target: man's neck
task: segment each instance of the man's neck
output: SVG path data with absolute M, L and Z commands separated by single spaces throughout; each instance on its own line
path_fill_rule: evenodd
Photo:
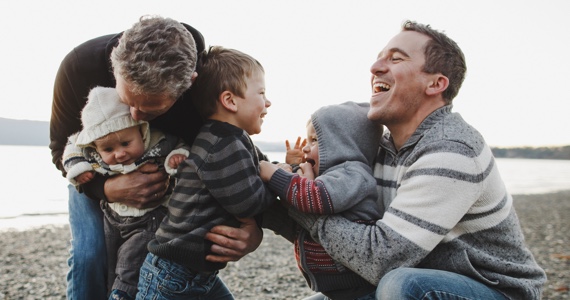
M 444 106 L 446 104 L 442 101 L 435 102 L 430 102 L 434 104 L 425 106 L 418 110 L 414 116 L 405 122 L 389 125 L 386 126 L 390 131 L 394 144 L 395 148 L 399 151 L 410 137 L 412 136 L 419 126 L 425 119 L 427 117 L 436 110 Z

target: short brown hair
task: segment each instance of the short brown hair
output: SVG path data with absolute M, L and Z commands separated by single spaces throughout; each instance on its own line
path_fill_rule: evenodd
M 247 87 L 246 78 L 250 77 L 256 72 L 264 72 L 262 65 L 254 58 L 238 50 L 225 48 L 221 46 L 213 46 L 200 57 L 200 62 L 197 68 L 198 75 L 191 90 L 194 95 L 193 100 L 198 111 L 203 118 L 207 118 L 216 112 L 218 98 L 221 93 L 225 91 L 229 91 L 243 98 Z
M 452 100 L 456 97 L 465 78 L 467 69 L 464 55 L 457 43 L 443 33 L 431 28 L 430 25 L 426 25 L 407 20 L 402 24 L 402 31 L 414 31 L 428 36 L 431 39 L 426 44 L 424 51 L 425 57 L 425 63 L 422 71 L 431 74 L 440 73 L 449 79 L 449 85 L 442 95 L 447 104 L 451 104 Z

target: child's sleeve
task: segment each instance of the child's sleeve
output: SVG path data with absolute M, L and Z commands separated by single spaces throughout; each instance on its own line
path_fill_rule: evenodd
M 291 205 L 293 209 L 306 213 L 326 215 L 338 213 L 349 210 L 365 199 L 377 199 L 375 180 L 371 174 L 371 169 L 364 170 L 361 163 L 348 162 L 329 170 L 314 180 L 301 177 L 297 174 L 292 174 L 282 170 L 277 170 L 274 174 L 269 182 L 269 187 L 278 194 L 280 199 Z
M 281 201 L 285 201 L 295 209 L 302 212 L 317 214 L 333 214 L 335 211 L 328 192 L 324 184 L 318 180 L 312 180 L 304 178 L 297 174 L 291 173 L 279 168 L 273 175 L 267 185 L 279 196 Z
M 241 141 L 235 141 L 222 146 L 220 152 L 208 154 L 209 163 L 207 168 L 201 168 L 198 173 L 202 181 L 207 187 L 212 196 L 229 212 L 239 218 L 253 217 L 261 213 L 273 203 L 276 199 L 275 195 L 266 187 L 259 175 L 259 168 L 255 158 L 258 158 L 259 153 L 259 149 L 246 149 Z M 257 155 L 252 155 L 255 150 Z
M 93 171 L 92 167 L 83 154 L 82 148 L 78 147 L 75 142 L 77 138 L 78 133 L 70 136 L 64 150 L 62 158 L 63 166 L 65 170 L 66 174 L 66 178 L 75 186 L 79 185 L 74 178 L 85 172 Z

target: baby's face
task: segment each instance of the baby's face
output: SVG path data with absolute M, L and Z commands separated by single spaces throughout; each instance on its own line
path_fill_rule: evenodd
M 97 151 L 101 156 L 104 162 L 110 165 L 118 165 L 116 164 L 128 165 L 134 162 L 142 156 L 144 152 L 144 144 L 139 125 L 133 127 L 127 128 L 110 134 L 95 141 L 94 143 Z
M 313 172 L 317 177 L 319 174 L 319 165 L 320 167 L 319 158 L 319 152 L 317 135 L 314 127 L 311 121 L 307 125 L 307 142 L 306 146 L 302 149 L 305 154 L 305 158 L 306 162 L 312 165 Z

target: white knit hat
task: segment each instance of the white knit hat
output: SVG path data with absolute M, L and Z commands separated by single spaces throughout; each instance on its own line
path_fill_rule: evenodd
M 96 87 L 90 91 L 87 102 L 81 114 L 83 129 L 78 135 L 76 143 L 77 147 L 85 147 L 90 145 L 94 141 L 111 133 L 135 126 L 142 125 L 143 138 L 144 142 L 148 141 L 148 134 L 149 129 L 148 122 L 144 121 L 137 121 L 132 118 L 129 106 L 121 102 L 119 96 L 114 88 Z

